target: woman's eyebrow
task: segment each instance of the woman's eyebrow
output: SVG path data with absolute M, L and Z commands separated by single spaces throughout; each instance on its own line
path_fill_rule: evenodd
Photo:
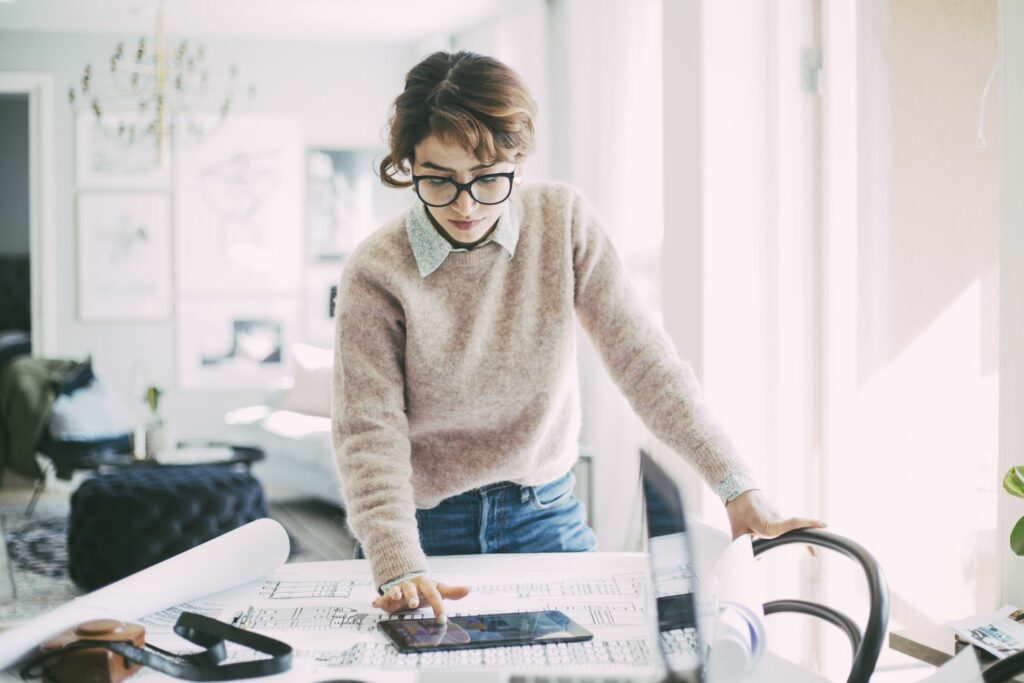
M 428 161 L 422 163 L 422 167 L 445 172 L 454 173 L 457 172 L 453 169 L 441 166 Z M 487 164 L 482 164 L 469 169 L 471 172 L 474 171 L 480 170 L 494 166 L 498 162 L 494 162 Z

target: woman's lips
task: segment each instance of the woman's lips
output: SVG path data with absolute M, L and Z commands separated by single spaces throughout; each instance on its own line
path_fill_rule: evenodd
M 461 221 L 449 219 L 449 222 L 457 229 L 461 231 L 467 231 L 471 230 L 479 224 L 483 220 L 481 219 L 470 221 Z

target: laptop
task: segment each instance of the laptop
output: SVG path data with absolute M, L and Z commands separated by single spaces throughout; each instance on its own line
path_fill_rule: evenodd
M 696 593 L 698 587 L 693 575 L 693 557 L 691 540 L 687 533 L 682 491 L 677 481 L 646 452 L 641 451 L 641 478 L 653 590 L 649 596 L 647 613 L 651 636 L 659 645 L 655 655 L 655 662 L 662 673 L 648 676 L 605 674 L 577 674 L 553 669 L 549 673 L 467 672 L 464 679 L 458 672 L 422 670 L 419 679 L 420 683 L 473 681 L 477 683 L 702 683 L 705 679 L 707 651 L 701 637 L 700 613 Z

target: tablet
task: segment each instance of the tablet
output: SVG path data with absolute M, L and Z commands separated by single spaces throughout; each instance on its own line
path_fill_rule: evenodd
M 434 617 L 380 621 L 379 628 L 402 653 L 408 653 L 516 645 L 528 645 L 592 640 L 593 635 L 560 611 L 547 611 L 506 613 L 449 617 L 447 625 L 440 625 Z

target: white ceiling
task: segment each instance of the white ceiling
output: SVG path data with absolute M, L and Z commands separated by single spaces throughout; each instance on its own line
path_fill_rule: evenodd
M 410 42 L 471 27 L 496 13 L 499 0 L 164 0 L 165 26 L 169 35 L 270 40 L 301 40 L 357 42 Z M 158 0 L 0 0 L 0 30 L 88 33 L 130 35 L 152 34 Z

